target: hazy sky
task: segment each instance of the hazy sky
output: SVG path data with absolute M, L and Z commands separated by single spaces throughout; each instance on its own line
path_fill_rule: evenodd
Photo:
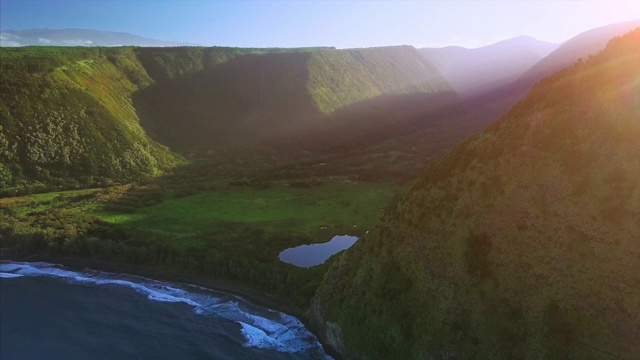
M 2 29 L 53 28 L 67 28 L 72 27 L 126 32 L 154 39 L 182 41 L 207 45 L 258 47 L 334 46 L 341 48 L 408 44 L 419 47 L 457 45 L 468 47 L 477 47 L 521 35 L 529 35 L 539 39 L 554 42 L 562 42 L 584 31 L 607 24 L 640 18 L 640 1 L 591 1 L 585 0 L 561 1 L 370 1 L 235 1 L 81 0 L 0 0 L 0 25 Z

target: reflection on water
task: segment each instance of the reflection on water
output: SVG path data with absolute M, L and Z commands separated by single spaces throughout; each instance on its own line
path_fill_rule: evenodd
M 287 249 L 280 253 L 279 258 L 283 262 L 306 268 L 322 264 L 330 257 L 335 254 L 352 246 L 358 239 L 358 237 L 346 235 L 335 235 L 329 242 L 316 244 L 304 245 Z

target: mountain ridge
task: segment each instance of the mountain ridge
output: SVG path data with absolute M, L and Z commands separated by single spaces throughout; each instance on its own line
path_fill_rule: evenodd
M 590 55 L 594 55 L 604 49 L 610 39 L 615 36 L 618 36 L 632 30 L 640 25 L 640 19 L 598 27 L 581 33 L 563 43 L 556 49 L 541 60 L 520 76 L 516 82 L 516 87 L 522 87 L 527 89 L 538 80 L 558 70 L 571 65 L 580 58 L 585 58 Z
M 469 96 L 463 100 L 468 108 L 474 109 L 475 119 L 468 120 L 477 124 L 476 129 L 479 131 L 491 121 L 501 116 L 526 95 L 535 83 L 563 68 L 572 65 L 582 58 L 584 60 L 604 49 L 608 41 L 615 36 L 619 36 L 631 30 L 636 26 L 640 26 L 640 21 L 630 21 L 603 26 L 583 32 L 564 42 L 550 54 L 533 65 L 510 83 L 503 83 L 493 89 L 489 88 L 484 92 Z

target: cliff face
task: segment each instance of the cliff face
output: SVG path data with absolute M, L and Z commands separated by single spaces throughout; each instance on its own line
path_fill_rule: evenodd
M 327 340 L 341 332 L 341 341 L 332 341 L 347 358 L 574 359 L 635 359 L 640 351 L 640 149 L 640 28 L 622 38 L 614 38 L 602 53 L 542 80 L 525 98 L 481 134 L 470 137 L 420 177 L 406 196 L 392 207 L 373 231 L 346 252 L 326 275 L 314 301 L 310 315 Z

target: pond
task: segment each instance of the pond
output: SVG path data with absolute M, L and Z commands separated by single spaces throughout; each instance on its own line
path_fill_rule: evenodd
M 316 244 L 304 245 L 287 249 L 281 252 L 279 256 L 281 261 L 300 267 L 306 268 L 322 264 L 331 256 L 352 246 L 358 239 L 356 236 L 342 235 L 335 235 L 329 242 Z

